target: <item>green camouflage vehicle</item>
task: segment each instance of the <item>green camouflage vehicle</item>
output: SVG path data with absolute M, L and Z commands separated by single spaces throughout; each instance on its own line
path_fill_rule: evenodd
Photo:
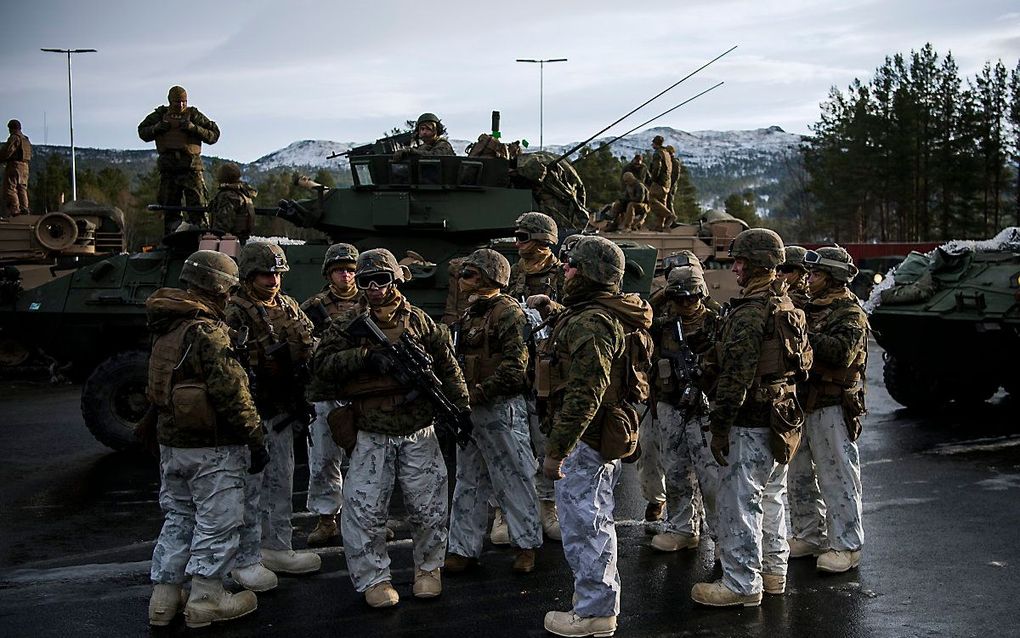
M 350 162 L 354 186 L 328 189 L 305 180 L 312 196 L 305 200 L 281 202 L 275 214 L 297 225 L 320 230 L 333 242 L 344 241 L 363 249 L 386 247 L 411 268 L 414 278 L 403 288 L 412 301 L 438 319 L 447 307 L 448 262 L 492 243 L 512 251 L 512 243 L 494 241 L 512 236 L 515 220 L 524 212 L 543 209 L 538 205 L 536 183 L 517 178 L 515 160 L 475 156 L 411 157 L 396 162 L 383 141 L 351 151 Z M 144 302 L 151 293 L 162 286 L 176 286 L 184 258 L 198 247 L 198 234 L 177 233 L 168 237 L 159 251 L 110 255 L 44 284 L 10 295 L 0 306 L 0 336 L 16 339 L 25 350 L 40 350 L 57 363 L 73 363 L 72 374 L 85 380 L 81 408 L 87 425 L 98 440 L 117 450 L 134 446 L 133 427 L 148 407 L 145 392 L 149 343 L 145 325 Z M 327 242 L 284 246 L 291 269 L 284 279 L 284 292 L 301 301 L 322 289 L 321 266 Z M 655 267 L 656 250 L 631 243 L 624 247 L 628 262 L 624 288 L 648 294 Z
M 1012 227 L 1004 230 L 991 240 L 950 242 L 925 255 L 913 252 L 875 289 L 866 305 L 877 341 L 885 350 L 884 378 L 886 387 L 893 399 L 910 409 L 935 410 L 952 401 L 966 404 L 986 401 L 1002 386 L 1012 395 L 1020 392 L 1020 277 L 1020 228 Z

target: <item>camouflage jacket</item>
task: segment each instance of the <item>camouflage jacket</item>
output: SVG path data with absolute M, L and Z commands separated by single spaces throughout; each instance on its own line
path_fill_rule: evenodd
M 829 406 L 841 404 L 843 391 L 862 382 L 867 355 L 867 338 L 869 327 L 866 314 L 857 301 L 856 297 L 845 287 L 841 287 L 824 295 L 819 299 L 810 301 L 805 309 L 807 315 L 809 331 L 808 335 L 814 354 L 814 360 L 806 386 L 802 385 L 798 393 L 806 409 L 815 410 Z
M 639 181 L 628 185 L 624 184 L 624 189 L 621 195 L 621 201 L 628 203 L 639 203 L 641 204 L 648 203 L 649 193 L 647 186 Z
M 621 174 L 628 172 L 632 173 L 637 179 L 639 182 L 644 183 L 646 180 L 648 168 L 643 162 L 640 164 L 636 164 L 632 159 L 624 168 Z
M 183 133 L 188 142 L 187 148 L 175 151 L 161 152 L 157 164 L 160 170 L 179 168 L 188 164 L 195 170 L 201 170 L 203 166 L 201 158 L 201 143 L 214 144 L 219 140 L 220 132 L 216 123 L 208 118 L 195 107 L 188 107 L 181 116 L 195 126 L 193 129 Z M 170 117 L 168 105 L 160 105 L 138 125 L 138 134 L 141 140 L 146 142 L 157 141 L 157 138 L 170 131 L 158 132 L 157 127 L 166 119 Z
M 217 230 L 230 233 L 243 240 L 247 239 L 252 233 L 255 221 L 254 199 L 258 191 L 243 181 L 238 183 L 220 184 L 217 192 L 208 204 L 208 210 L 211 228 Z
M 649 185 L 656 184 L 668 190 L 672 182 L 672 172 L 673 168 L 671 160 L 667 151 L 663 148 L 653 149 L 651 162 L 648 174 L 648 181 Z
M 366 369 L 365 362 L 369 349 L 368 344 L 351 341 L 344 329 L 359 315 L 369 310 L 363 302 L 346 312 L 330 323 L 315 353 L 313 360 L 313 387 L 320 388 L 332 399 L 351 400 L 354 405 L 355 423 L 359 429 L 394 436 L 406 436 L 432 425 L 435 411 L 423 396 L 407 399 L 410 388 L 401 387 L 392 378 Z M 447 397 L 460 409 L 467 409 L 469 405 L 467 389 L 446 330 L 440 327 L 423 311 L 403 299 L 394 316 L 394 321 L 418 340 L 433 359 L 433 369 Z M 352 396 L 357 386 L 357 398 Z M 390 328 L 379 325 L 385 331 Z
M 157 437 L 160 444 L 175 447 L 208 447 L 237 444 L 262 444 L 264 435 L 260 419 L 249 390 L 247 374 L 236 359 L 233 350 L 231 331 L 223 321 L 223 313 L 193 293 L 174 288 L 161 288 L 146 300 L 148 326 L 154 342 L 176 329 L 184 321 L 196 321 L 185 333 L 181 351 L 183 356 L 173 373 L 174 382 L 195 380 L 204 383 L 209 401 L 216 414 L 216 427 L 211 431 L 199 431 L 177 427 L 170 406 L 160 406 L 157 424 Z
M 680 319 L 684 338 L 694 354 L 702 357 L 712 350 L 719 325 L 719 313 L 703 305 L 701 311 L 688 318 L 681 317 L 678 302 L 672 299 L 666 299 L 660 306 L 654 307 L 655 317 L 653 321 L 652 333 L 655 343 L 655 360 L 679 353 L 679 347 L 673 322 Z M 677 398 L 682 388 L 673 388 L 667 392 L 658 374 L 658 366 L 653 366 L 652 371 L 656 389 L 656 399 L 668 401 Z
M 11 133 L 9 138 L 0 149 L 0 163 L 6 162 L 8 170 L 14 169 L 14 165 L 18 163 L 28 163 L 31 159 L 31 145 L 28 137 L 19 132 Z
M 785 296 L 785 285 L 772 278 L 764 277 L 751 281 L 732 302 L 732 307 L 722 320 L 712 364 L 718 374 L 713 408 L 710 416 L 712 433 L 726 435 L 732 427 L 768 427 L 774 401 L 763 393 L 757 374 L 768 322 L 766 302 L 772 296 Z
M 527 319 L 519 304 L 511 297 L 503 294 L 473 302 L 460 320 L 460 333 L 458 341 L 457 354 L 464 371 L 465 380 L 474 398 L 478 393 L 483 404 L 496 398 L 522 394 L 527 388 L 526 372 L 530 355 L 524 340 L 524 328 L 527 324 Z
M 423 156 L 454 156 L 455 154 L 453 147 L 445 137 L 437 137 L 431 144 L 422 142 L 418 145 L 406 150 L 407 154 Z
M 515 299 L 527 298 L 532 295 L 542 294 L 547 295 L 554 301 L 560 300 L 562 296 L 564 275 L 562 263 L 554 255 L 550 264 L 539 272 L 531 274 L 526 273 L 523 259 L 519 259 L 511 268 L 509 283 L 505 293 Z

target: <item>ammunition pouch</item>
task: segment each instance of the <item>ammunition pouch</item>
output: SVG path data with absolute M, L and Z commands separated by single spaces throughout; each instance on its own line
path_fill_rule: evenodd
M 347 403 L 331 410 L 326 417 L 327 424 L 333 441 L 350 457 L 356 445 L 358 430 L 355 417 L 355 410 L 353 404 Z
M 169 405 L 175 427 L 181 431 L 215 431 L 216 425 L 216 413 L 210 402 L 205 383 L 197 382 L 183 382 L 174 386 L 171 391 L 171 397 Z
M 609 461 L 626 458 L 634 454 L 638 448 L 638 436 L 639 418 L 636 410 L 628 404 L 616 405 L 609 405 L 603 404 L 593 420 L 592 425 L 600 428 L 600 452 L 604 460 Z
M 774 400 L 769 422 L 770 431 L 769 446 L 777 463 L 788 464 L 795 454 L 800 445 L 805 417 L 802 408 L 797 400 L 795 392 L 784 390 L 779 398 Z
M 866 413 L 865 396 L 865 389 L 863 384 L 842 392 L 842 407 L 844 419 L 850 441 L 856 441 L 859 437 L 862 431 L 861 417 Z

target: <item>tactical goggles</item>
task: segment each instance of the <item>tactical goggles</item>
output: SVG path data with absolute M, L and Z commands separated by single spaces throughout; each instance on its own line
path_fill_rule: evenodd
M 515 241 L 522 243 L 532 240 L 532 233 L 527 231 L 519 230 L 514 233 Z
M 668 271 L 669 270 L 675 268 L 691 266 L 701 266 L 700 262 L 695 263 L 691 261 L 688 255 L 682 254 L 672 254 L 663 259 L 663 268 Z
M 803 261 L 809 267 L 827 266 L 845 270 L 849 270 L 850 264 L 844 262 L 823 257 L 817 252 L 813 250 L 808 250 L 805 254 Z
M 568 256 L 568 257 L 565 263 L 571 268 L 578 269 L 581 267 L 581 263 L 577 260 Z
M 355 284 L 358 289 L 365 290 L 373 288 L 382 288 L 392 284 L 394 280 L 393 274 L 387 271 L 378 271 L 374 272 L 357 275 L 355 280 Z
M 471 280 L 476 278 L 480 276 L 480 272 L 474 269 L 464 268 L 458 274 L 461 279 L 467 280 Z

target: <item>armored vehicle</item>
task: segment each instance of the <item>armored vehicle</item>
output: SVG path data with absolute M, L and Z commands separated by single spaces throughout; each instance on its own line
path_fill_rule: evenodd
M 909 408 L 933 410 L 953 401 L 960 403 L 984 402 L 1002 386 L 1012 395 L 1020 391 L 1020 282 L 1020 227 L 1006 228 L 992 240 L 950 242 L 926 254 L 913 252 L 875 289 L 866 305 L 877 341 L 885 350 L 884 383 L 893 399 Z
M 281 201 L 276 214 L 298 226 L 318 229 L 331 240 L 352 243 L 360 249 L 386 247 L 411 268 L 414 278 L 403 287 L 412 301 L 437 318 L 442 316 L 447 303 L 448 263 L 513 232 L 516 219 L 525 211 L 538 209 L 534 185 L 516 180 L 516 160 L 475 156 L 421 157 L 409 155 L 397 161 L 381 143 L 352 150 L 349 160 L 354 186 L 328 189 L 306 180 L 313 196 L 299 201 Z M 29 348 L 40 348 L 57 361 L 73 362 L 76 374 L 85 380 L 81 407 L 86 424 L 99 441 L 117 450 L 134 446 L 133 427 L 148 407 L 145 392 L 149 343 L 145 325 L 144 302 L 158 287 L 176 286 L 184 258 L 198 247 L 198 234 L 176 233 L 165 238 L 163 248 L 152 252 L 109 256 L 44 285 L 24 291 L 0 308 L 0 334 L 18 335 Z M 321 266 L 327 243 L 284 245 L 291 270 L 284 279 L 284 292 L 302 301 L 322 288 Z M 628 264 L 623 287 L 629 291 L 649 292 L 655 265 L 655 249 L 630 243 L 625 249 Z

